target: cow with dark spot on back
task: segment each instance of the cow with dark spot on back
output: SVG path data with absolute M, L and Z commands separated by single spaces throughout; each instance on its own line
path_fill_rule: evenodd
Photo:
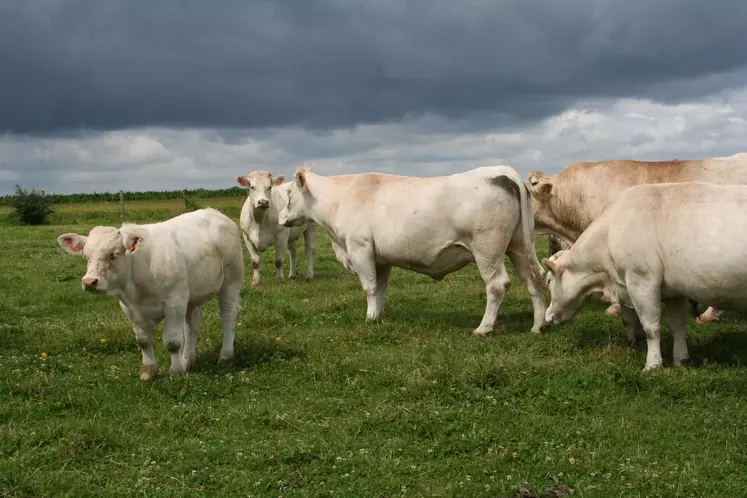
M 505 267 L 505 256 L 508 255 L 529 292 L 534 310 L 533 332 L 539 332 L 544 323 L 544 273 L 536 255 L 531 201 L 520 177 L 513 168 L 505 166 L 479 168 L 449 176 L 422 178 L 373 173 L 332 176 L 320 176 L 305 168 L 299 168 L 288 192 L 288 205 L 279 213 L 279 222 L 289 227 L 312 221 L 327 231 L 333 241 L 342 247 L 367 296 L 367 319 L 373 320 L 383 315 L 385 294 L 392 266 L 407 269 L 440 280 L 470 263 L 475 263 L 485 283 L 487 301 L 482 321 L 472 334 L 480 337 L 492 331 L 502 302 L 511 282 Z

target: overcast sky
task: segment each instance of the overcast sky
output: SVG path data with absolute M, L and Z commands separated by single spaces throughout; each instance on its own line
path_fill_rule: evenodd
M 0 2 L 0 193 L 10 193 L 15 183 L 60 192 L 233 187 L 236 176 L 259 168 L 288 176 L 302 163 L 323 174 L 371 171 L 432 176 L 493 164 L 510 164 L 523 176 L 536 167 L 553 174 L 572 161 L 620 158 L 650 160 L 728 155 L 747 150 L 747 49 L 747 3 L 742 0 L 399 0 L 126 0 L 10 0 Z

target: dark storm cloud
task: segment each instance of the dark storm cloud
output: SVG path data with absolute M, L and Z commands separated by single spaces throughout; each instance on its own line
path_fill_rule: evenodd
M 157 0 L 25 0 L 0 2 L 0 132 L 75 134 L 83 130 L 105 130 L 148 125 L 179 127 L 257 128 L 292 125 L 315 129 L 387 122 L 414 115 L 437 114 L 453 120 L 496 111 L 515 124 L 554 114 L 582 97 L 648 96 L 665 100 L 702 96 L 745 81 L 728 75 L 747 65 L 744 34 L 747 23 L 747 2 L 736 0 L 514 0 L 407 0 L 296 0 Z

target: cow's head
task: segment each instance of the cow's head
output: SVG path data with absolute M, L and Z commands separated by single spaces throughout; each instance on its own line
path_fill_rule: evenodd
M 280 185 L 284 180 L 284 176 L 278 176 L 274 180 L 269 172 L 260 170 L 256 170 L 246 176 L 238 176 L 236 180 L 238 184 L 248 189 L 248 195 L 252 208 L 261 209 L 266 209 L 270 207 L 271 201 L 271 193 L 272 187 Z
M 83 290 L 101 293 L 105 293 L 119 286 L 121 280 L 129 274 L 130 264 L 128 260 L 129 255 L 138 250 L 145 238 L 134 229 L 97 226 L 92 229 L 87 237 L 73 233 L 66 233 L 59 236 L 57 240 L 62 249 L 71 254 L 84 256 L 87 263 L 87 271 L 81 280 Z
M 308 210 L 310 199 L 310 195 L 307 182 L 307 174 L 311 171 L 307 168 L 298 168 L 295 173 L 293 181 L 288 186 L 286 190 L 287 198 L 287 202 L 284 208 L 280 212 L 278 218 L 279 224 L 288 227 L 298 226 L 310 222 Z
M 612 299 L 611 290 L 608 279 L 605 273 L 577 269 L 572 266 L 570 250 L 562 250 L 548 258 L 542 259 L 542 263 L 549 271 L 545 278 L 551 293 L 551 301 L 546 311 L 545 321 L 552 324 L 561 324 L 570 321 L 583 306 L 590 295 L 596 292 L 602 293 L 606 297 Z
M 566 242 L 572 242 L 575 238 L 562 223 L 558 220 L 556 211 L 558 208 L 557 204 L 555 178 L 547 175 L 542 170 L 532 170 L 524 181 L 526 187 L 530 194 L 532 201 L 532 207 L 536 234 L 552 234 L 568 240 Z

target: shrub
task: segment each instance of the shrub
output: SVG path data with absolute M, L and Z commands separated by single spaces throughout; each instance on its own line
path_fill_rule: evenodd
M 31 189 L 33 190 L 23 190 L 20 185 L 16 185 L 16 192 L 11 204 L 15 209 L 17 218 L 24 224 L 33 225 L 45 224 L 48 215 L 54 212 L 52 208 L 53 201 L 53 197 L 46 195 L 43 190 Z

